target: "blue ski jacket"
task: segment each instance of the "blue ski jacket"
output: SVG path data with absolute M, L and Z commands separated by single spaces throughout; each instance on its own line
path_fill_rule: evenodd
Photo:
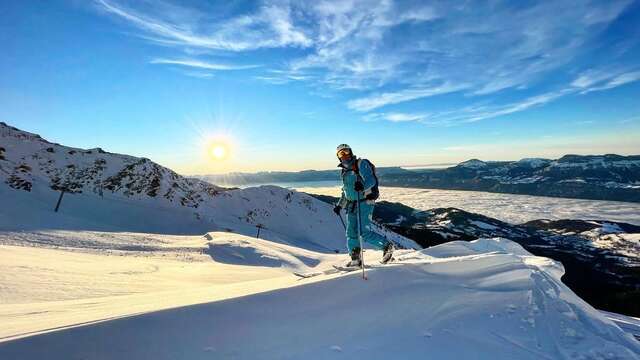
M 364 186 L 364 192 L 360 195 L 360 199 L 364 200 L 366 196 L 370 194 L 374 185 L 377 183 L 371 167 L 371 163 L 366 159 L 355 158 L 351 165 L 346 167 L 341 163 L 337 166 L 342 169 L 342 190 L 341 197 L 337 205 L 345 208 L 348 202 L 357 201 L 358 199 L 358 194 L 355 189 L 355 183 L 358 177 L 353 167 L 357 166 L 359 170 L 359 176 Z

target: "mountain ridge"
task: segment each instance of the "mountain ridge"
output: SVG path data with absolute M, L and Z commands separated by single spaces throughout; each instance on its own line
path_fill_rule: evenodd
M 595 155 L 581 155 L 567 154 L 557 159 L 525 158 L 515 161 L 485 161 L 477 159 L 471 159 L 450 167 L 441 169 L 406 169 L 398 167 L 378 167 L 377 172 L 381 186 L 482 191 L 490 192 L 583 199 L 640 202 L 640 155 L 630 155 L 626 156 L 613 154 Z M 319 181 L 339 182 L 339 170 L 306 170 L 301 172 L 280 172 L 232 173 L 224 175 L 201 175 L 195 177 L 210 182 L 228 183 L 237 186 L 259 183 L 277 183 Z

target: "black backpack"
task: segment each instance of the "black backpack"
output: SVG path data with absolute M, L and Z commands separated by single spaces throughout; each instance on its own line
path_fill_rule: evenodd
M 359 168 L 360 161 L 364 161 L 368 162 L 372 170 L 373 175 L 375 180 L 375 184 L 372 186 L 371 190 L 371 194 L 374 200 L 377 200 L 379 197 L 379 181 L 376 173 L 376 169 L 375 165 L 368 160 L 366 159 L 356 159 L 358 160 L 354 162 L 352 166 L 352 170 L 356 173 L 357 177 L 364 183 L 363 179 L 360 175 Z

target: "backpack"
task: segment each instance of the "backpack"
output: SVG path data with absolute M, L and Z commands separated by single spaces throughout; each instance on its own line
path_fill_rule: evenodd
M 364 161 L 368 162 L 372 170 L 373 175 L 375 180 L 375 182 L 371 189 L 371 193 L 373 200 L 377 200 L 379 197 L 379 185 L 378 187 L 379 182 L 376 171 L 376 169 L 375 165 L 368 160 L 366 159 L 356 159 L 358 160 L 354 162 L 352 166 L 352 170 L 356 173 L 357 177 L 364 183 L 363 179 L 360 175 L 359 168 L 360 161 Z

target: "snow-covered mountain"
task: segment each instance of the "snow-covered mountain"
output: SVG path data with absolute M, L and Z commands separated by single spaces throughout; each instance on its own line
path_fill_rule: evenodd
M 547 196 L 582 199 L 640 202 L 640 155 L 626 156 L 607 154 L 586 156 L 574 155 L 567 155 L 555 160 L 540 158 L 526 158 L 516 161 L 485 161 L 473 159 L 462 162 L 455 166 L 444 169 L 406 169 L 398 167 L 377 167 L 377 174 L 383 186 L 461 190 L 473 190 L 490 192 Z M 197 178 L 210 182 L 237 185 L 268 183 L 286 183 L 323 181 L 339 183 L 339 170 L 287 172 L 234 173 L 219 175 L 201 175 Z
M 199 234 L 219 230 L 256 236 L 260 230 L 260 238 L 324 252 L 345 251 L 344 231 L 330 206 L 305 194 L 273 186 L 243 189 L 226 189 L 195 179 L 184 177 L 147 159 L 110 153 L 100 149 L 77 149 L 53 143 L 33 134 L 20 130 L 0 122 L 0 194 L 4 203 L 13 206 L 0 208 L 0 230 L 48 229 L 74 229 L 108 231 L 130 231 L 175 234 Z M 65 192 L 58 214 L 53 212 L 62 188 Z
M 138 199 L 145 198 L 163 198 L 172 203 L 178 203 L 183 206 L 194 208 L 217 195 L 225 189 L 199 180 L 184 177 L 147 159 L 118 154 L 108 153 L 99 148 L 85 150 L 76 148 L 72 148 L 49 142 L 37 135 L 20 130 L 0 122 L 0 179 L 14 189 L 31 191 L 34 186 L 47 186 L 54 190 L 64 189 L 70 193 L 90 192 L 99 195 L 108 191 L 121 197 Z
M 587 156 L 567 155 L 555 160 L 536 158 L 528 158 L 517 161 L 509 161 L 487 162 L 476 159 L 468 160 L 448 169 L 415 171 L 407 173 L 392 173 L 381 177 L 381 183 L 388 186 L 419 187 L 460 190 L 472 190 L 531 195 L 640 202 L 640 155 L 626 156 L 609 154 Z

